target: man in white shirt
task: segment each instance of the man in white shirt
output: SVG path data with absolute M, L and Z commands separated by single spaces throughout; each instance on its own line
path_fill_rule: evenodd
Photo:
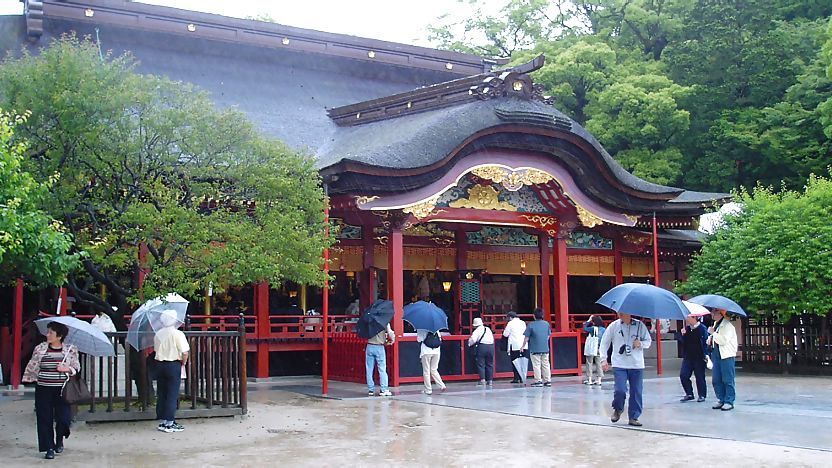
M 528 357 L 526 351 L 527 347 L 525 340 L 526 323 L 519 319 L 516 312 L 510 310 L 506 316 L 508 322 L 503 332 L 503 337 L 507 338 L 507 351 L 512 362 L 519 357 L 524 356 Z M 523 381 L 517 370 L 512 366 L 514 374 L 514 378 L 510 383 L 519 383 Z
M 603 335 L 600 344 L 600 350 L 603 370 L 607 371 L 610 366 L 606 358 L 609 349 L 612 345 L 612 366 L 614 370 L 614 395 L 612 406 L 614 410 L 611 418 L 611 422 L 617 422 L 622 414 L 629 382 L 629 402 L 628 407 L 629 425 L 636 426 L 642 426 L 638 419 L 642 412 L 643 373 L 644 367 L 643 350 L 649 348 L 652 342 L 649 330 L 641 321 L 633 319 L 630 314 L 618 313 L 619 318 L 610 324 Z

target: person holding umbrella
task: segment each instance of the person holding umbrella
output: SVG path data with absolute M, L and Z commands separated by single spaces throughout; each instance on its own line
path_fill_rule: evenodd
M 423 371 L 424 392 L 427 396 L 432 394 L 431 376 L 439 387 L 440 391 L 445 391 L 446 387 L 438 371 L 438 367 L 441 356 L 441 348 L 442 340 L 438 330 L 447 329 L 447 316 L 444 311 L 432 303 L 423 301 L 419 301 L 404 306 L 403 319 L 414 327 L 417 331 L 417 340 L 420 344 L 420 359 Z
M 718 401 L 712 408 L 724 411 L 733 410 L 736 395 L 735 386 L 735 359 L 738 348 L 738 341 L 735 328 L 728 315 L 726 310 L 714 308 L 712 314 L 715 324 L 707 330 L 712 334 L 708 339 L 708 344 L 713 346 L 711 357 L 713 364 L 712 382 Z
M 525 335 L 526 327 L 526 323 L 518 317 L 517 313 L 513 311 L 509 311 L 506 316 L 508 322 L 503 331 L 503 337 L 507 339 L 507 344 L 506 348 L 512 362 L 519 359 L 526 364 L 520 365 L 521 369 L 527 369 L 528 357 Z M 514 377 L 511 383 L 524 383 L 526 379 L 526 375 L 522 375 L 515 365 L 513 368 Z
M 707 309 L 696 304 L 684 303 L 692 312 L 686 319 L 686 325 L 679 331 L 675 333 L 675 337 L 682 344 L 682 365 L 680 371 L 680 380 L 686 395 L 679 401 L 684 402 L 695 400 L 690 376 L 695 375 L 698 398 L 698 402 L 705 401 L 707 394 L 705 375 L 707 356 L 707 346 L 708 332 L 705 327 L 698 319 L 701 314 L 698 310 L 694 312 L 694 308 L 701 309 L 707 314 Z
M 356 325 L 356 331 L 359 336 L 368 340 L 365 352 L 366 377 L 369 396 L 375 396 L 374 368 L 378 369 L 379 375 L 380 391 L 379 396 L 393 396 L 388 387 L 388 375 L 386 369 L 386 358 L 385 345 L 395 343 L 395 334 L 390 325 L 394 312 L 393 303 L 389 300 L 377 300 L 361 314 Z
M 629 383 L 629 403 L 628 407 L 629 425 L 634 426 L 643 426 L 639 419 L 642 412 L 643 380 L 644 360 L 643 351 L 651 346 L 652 342 L 649 330 L 641 321 L 633 319 L 631 314 L 618 312 L 618 319 L 612 322 L 601 338 L 600 351 L 603 371 L 609 370 L 610 366 L 606 358 L 608 351 L 612 345 L 612 366 L 614 370 L 614 396 L 612 404 L 613 412 L 610 420 L 614 423 L 618 421 L 623 411 Z
M 182 331 L 178 330 L 178 326 L 182 324 L 177 317 L 177 311 L 168 308 L 160 313 L 158 319 L 160 327 L 156 332 L 154 338 L 155 357 L 157 369 L 157 397 L 156 414 L 160 422 L 157 429 L 165 433 L 180 432 L 185 429 L 175 421 L 175 416 L 180 389 L 182 369 L 188 362 L 190 348 L 187 339 Z
M 45 452 L 45 459 L 54 459 L 56 453 L 62 453 L 64 449 L 63 440 L 70 436 L 71 412 L 70 407 L 60 394 L 68 378 L 80 372 L 80 363 L 76 346 L 64 345 L 64 340 L 70 332 L 65 324 L 53 321 L 46 324 L 46 341 L 36 346 L 22 378 L 23 382 L 36 382 L 35 403 L 39 452 Z

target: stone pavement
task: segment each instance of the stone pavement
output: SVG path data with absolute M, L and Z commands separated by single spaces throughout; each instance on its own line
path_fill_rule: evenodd
M 251 385 L 249 414 L 245 417 L 185 420 L 186 432 L 166 434 L 156 431 L 154 422 L 77 424 L 64 452 L 56 461 L 45 461 L 37 451 L 32 401 L 27 396 L 0 398 L 0 456 L 4 467 L 41 465 L 82 466 L 372 466 L 617 466 L 661 466 L 688 467 L 694 464 L 731 467 L 804 466 L 829 466 L 832 458 L 829 436 L 829 411 L 823 406 L 830 398 L 829 380 L 817 378 L 742 376 L 739 381 L 740 397 L 734 413 L 715 412 L 705 403 L 678 403 L 679 386 L 674 378 L 651 379 L 647 383 L 647 412 L 643 415 L 644 429 L 636 429 L 606 420 L 611 383 L 601 389 L 582 386 L 578 377 L 560 378 L 551 389 L 517 387 L 499 382 L 494 390 L 479 390 L 473 383 L 451 383 L 447 392 L 425 397 L 417 385 L 404 386 L 393 398 L 367 397 L 363 385 L 332 382 L 330 398 L 303 395 L 320 393 L 320 378 L 285 378 Z M 799 428 L 791 421 L 803 420 Z
M 803 377 L 750 374 L 739 375 L 737 379 L 738 396 L 735 409 L 729 413 L 711 409 L 716 400 L 708 377 L 708 399 L 704 402 L 678 402 L 683 393 L 678 377 L 654 375 L 644 378 L 644 411 L 640 419 L 644 425 L 641 429 L 628 426 L 626 412 L 615 426 L 623 429 L 712 438 L 832 451 L 832 379 L 821 377 Z M 422 385 L 407 385 L 394 390 L 394 399 L 463 409 L 597 425 L 613 426 L 609 419 L 613 385 L 609 374 L 601 387 L 583 385 L 578 377 L 555 377 L 551 388 L 524 387 L 498 381 L 492 390 L 470 383 L 449 383 L 447 393 L 435 392 L 429 396 L 421 393 Z M 311 395 L 320 395 L 320 379 L 292 378 L 257 384 L 254 388 L 280 389 Z M 330 398 L 367 398 L 365 385 L 335 382 L 330 385 Z M 827 430 L 807 430 L 807 428 L 831 428 Z

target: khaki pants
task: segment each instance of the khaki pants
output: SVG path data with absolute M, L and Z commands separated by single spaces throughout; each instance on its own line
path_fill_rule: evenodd
M 536 353 L 531 354 L 531 359 L 534 377 L 536 382 L 551 382 L 551 371 L 550 366 L 549 353 L 542 354 Z
M 587 377 L 588 383 L 600 383 L 603 378 L 604 374 L 603 369 L 601 365 L 601 356 L 586 356 Z
M 440 354 L 428 354 L 421 357 L 423 373 L 424 385 L 426 391 L 432 391 L 431 382 L 431 375 L 440 389 L 446 388 L 438 371 L 438 367 L 440 358 Z

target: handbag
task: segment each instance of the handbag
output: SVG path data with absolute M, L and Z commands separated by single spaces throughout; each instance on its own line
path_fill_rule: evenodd
M 86 383 L 78 374 L 70 377 L 64 384 L 61 391 L 61 395 L 65 402 L 70 405 L 89 404 L 92 400 L 92 395 Z
M 706 368 L 710 370 L 714 369 L 713 368 L 713 363 L 710 357 L 711 356 L 706 356 Z
M 86 404 L 92 402 L 92 395 L 85 381 L 77 373 L 76 375 L 68 377 L 61 389 L 61 397 L 67 404 L 71 405 Z M 60 364 L 64 364 L 69 356 L 69 352 L 66 352 Z
M 600 340 L 598 336 L 598 327 L 593 327 L 592 331 L 587 337 L 584 346 L 584 356 L 597 356 L 601 353 L 599 353 Z
M 489 328 L 483 325 L 483 332 L 477 342 L 471 347 L 472 349 L 472 353 L 474 357 L 477 357 L 478 353 L 479 346 L 485 334 L 488 329 Z

